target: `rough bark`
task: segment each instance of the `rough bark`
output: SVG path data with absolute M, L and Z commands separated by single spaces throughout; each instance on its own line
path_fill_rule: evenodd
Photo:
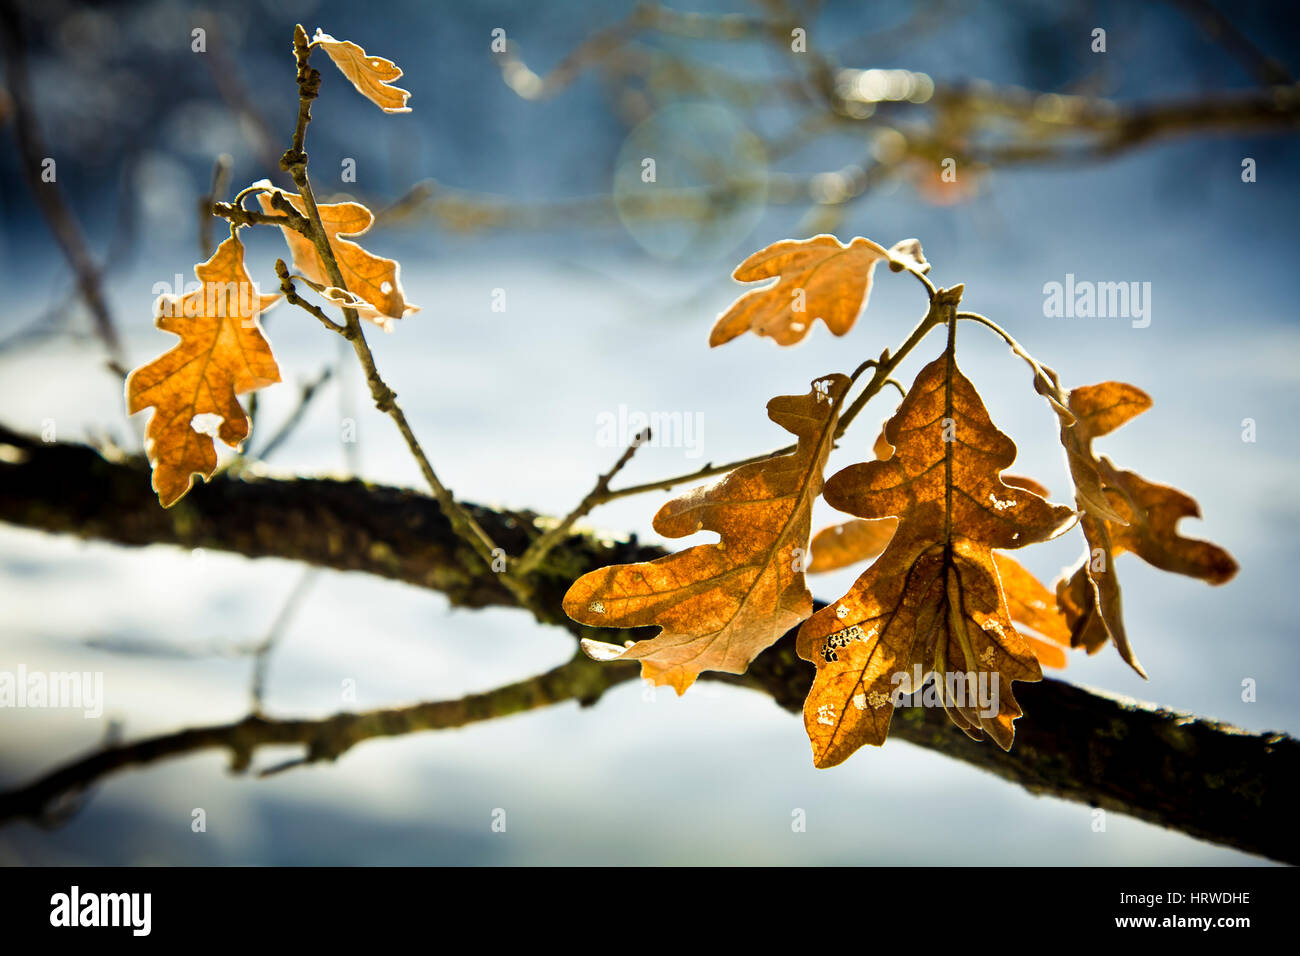
M 163 511 L 150 490 L 148 468 L 140 458 L 110 460 L 91 448 L 69 444 L 45 444 L 0 427 L 0 520 L 14 525 L 134 546 L 161 543 L 288 559 L 339 570 L 364 571 L 444 593 L 453 604 L 469 607 L 514 604 L 512 596 L 456 537 L 433 499 L 415 492 L 352 481 L 221 476 L 193 490 L 174 510 Z M 1099 807 L 1275 859 L 1300 863 L 1300 836 L 1290 817 L 1294 781 L 1300 778 L 1300 741 L 1279 733 L 1253 733 L 1214 721 L 1099 694 L 1049 679 L 1016 687 L 1024 711 L 1011 752 L 967 739 L 938 709 L 900 708 L 892 735 L 989 771 L 1030 790 Z M 273 721 L 259 716 L 218 728 L 197 728 L 103 751 L 0 798 L 0 817 L 37 814 L 60 794 L 75 791 L 120 767 L 220 745 L 244 755 L 259 743 L 302 743 L 309 759 L 333 758 L 361 739 L 454 725 L 443 721 L 466 716 L 445 701 L 403 709 L 337 715 L 322 721 Z M 574 533 L 557 546 L 536 573 L 539 596 L 556 623 L 575 629 L 559 610 L 562 595 L 576 575 L 607 563 L 646 560 L 664 553 L 656 547 Z M 791 633 L 758 658 L 744 677 L 722 679 L 766 693 L 785 709 L 798 713 L 812 678 L 812 667 L 796 657 Z M 541 676 L 543 691 L 502 688 L 511 703 L 522 693 L 536 706 L 565 699 L 593 702 L 607 687 L 631 677 L 629 669 L 610 669 L 602 679 L 582 662 Z M 474 516 L 507 553 L 518 555 L 537 532 L 536 514 L 474 507 Z

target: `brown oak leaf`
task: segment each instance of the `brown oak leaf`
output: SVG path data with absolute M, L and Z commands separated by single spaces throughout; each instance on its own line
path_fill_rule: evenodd
M 710 335 L 710 346 L 718 346 L 748 331 L 773 338 L 781 346 L 796 344 L 806 336 L 814 320 L 820 318 L 837 337 L 849 332 L 867 301 L 875 265 L 882 261 L 892 261 L 890 251 L 861 236 L 844 245 L 834 235 L 819 235 L 806 240 L 783 240 L 750 255 L 732 274 L 736 280 L 747 283 L 775 277 L 774 283 L 744 293 L 718 319 Z
M 406 104 L 411 92 L 390 85 L 404 74 L 391 60 L 370 55 L 358 45 L 350 41 L 340 41 L 323 32 L 318 28 L 310 44 L 321 47 L 342 73 L 358 91 L 388 113 L 403 113 L 412 111 Z
M 1176 527 L 1181 518 L 1201 518 L 1199 505 L 1194 499 L 1175 488 L 1150 482 L 1132 471 L 1120 471 L 1104 456 L 1101 460 L 1103 478 L 1114 506 L 1128 524 L 1111 528 L 1110 533 L 1115 552 L 1130 551 L 1158 569 L 1201 579 L 1213 585 L 1222 585 L 1234 577 L 1238 569 L 1236 561 L 1223 549 L 1212 543 L 1179 535 Z
M 890 459 L 849 466 L 828 480 L 823 494 L 831 506 L 866 519 L 899 518 L 898 530 L 880 558 L 859 577 L 846 596 L 815 613 L 800 629 L 797 646 L 800 655 L 818 666 L 814 684 L 805 703 L 805 723 L 819 768 L 839 764 L 863 744 L 880 744 L 886 738 L 897 694 L 917 690 L 915 675 L 935 674 L 937 691 L 952 721 L 973 737 L 992 736 L 1003 749 L 1010 748 L 1020 710 L 1010 690 L 1013 680 L 1041 680 L 1041 667 L 1032 649 L 1014 627 L 991 549 L 1014 549 L 1052 537 L 1066 526 L 1074 512 L 1004 482 L 999 474 L 1016 459 L 1015 443 L 995 428 L 974 386 L 962 375 L 950 350 L 923 369 L 886 429 L 886 439 L 896 450 Z
M 891 270 L 900 271 L 905 268 L 924 275 L 930 271 L 931 265 L 925 257 L 921 243 L 918 239 L 910 238 L 895 243 L 889 250 L 891 262 Z
M 195 429 L 195 416 L 215 416 L 221 419 L 216 434 L 226 445 L 238 447 L 248 436 L 251 424 L 236 396 L 280 381 L 279 370 L 257 317 L 279 300 L 277 295 L 260 295 L 245 268 L 243 244 L 233 237 L 224 241 L 209 260 L 194 267 L 202 288 L 182 296 L 162 295 L 155 304 L 155 324 L 162 330 L 176 334 L 182 340 L 163 355 L 129 374 L 125 388 L 129 414 L 155 408 L 145 431 L 145 450 L 153 468 L 152 485 L 164 507 L 173 506 L 192 486 L 196 474 L 208 480 L 217 466 L 213 436 Z
M 1149 482 L 1135 473 L 1117 469 L 1107 458 L 1096 458 L 1091 446 L 1092 439 L 1107 434 L 1150 407 L 1150 398 L 1136 387 L 1115 381 L 1071 389 L 1067 407 L 1076 420 L 1074 426 L 1062 426 L 1062 438 L 1076 483 L 1077 499 L 1081 508 L 1080 523 L 1089 551 L 1073 573 L 1056 584 L 1057 602 L 1071 629 L 1072 644 L 1096 653 L 1110 638 L 1125 661 L 1142 677 L 1147 677 L 1133 650 L 1123 623 L 1121 590 L 1114 569 L 1114 558 L 1128 550 L 1156 567 L 1222 585 L 1234 575 L 1238 566 L 1228 553 L 1212 543 L 1179 536 L 1175 527 L 1182 517 L 1200 517 L 1198 503 L 1177 489 Z
M 703 670 L 743 673 L 753 658 L 812 612 L 812 598 L 805 581 L 811 507 L 821 489 L 825 461 L 831 449 L 836 422 L 850 379 L 838 374 L 817 380 L 807 396 L 779 396 L 768 403 L 768 417 L 799 438 L 794 452 L 737 468 L 721 481 L 668 502 L 656 514 L 653 525 L 657 533 L 676 538 L 702 531 L 718 532 L 720 542 L 700 545 L 648 562 L 607 567 L 583 575 L 571 586 L 564 600 L 565 613 L 581 624 L 625 628 L 657 624 L 662 630 L 657 636 L 624 647 L 585 639 L 582 648 L 596 660 L 641 660 L 643 678 L 684 692 Z
M 1090 540 L 1100 540 L 1101 532 L 1093 530 L 1091 534 L 1085 528 L 1085 540 L 1089 540 L 1088 555 L 1071 573 L 1064 575 L 1055 582 L 1056 602 L 1070 630 L 1070 646 L 1083 648 L 1090 654 L 1097 653 L 1112 637 L 1100 609 L 1101 593 L 1094 584 L 1088 568 L 1089 561 L 1096 561 L 1097 572 L 1113 554 L 1104 543 L 1094 555 Z M 1131 656 L 1132 652 L 1128 646 L 1126 633 L 1123 629 L 1122 608 L 1116 609 L 1114 603 L 1118 595 L 1118 588 L 1108 588 L 1105 593 L 1106 601 L 1111 602 L 1110 615 L 1116 621 L 1123 645 Z M 1141 675 L 1146 676 L 1139 663 L 1137 670 Z M 1083 516 L 1081 526 L 1085 520 L 1094 521 Z M 1122 646 L 1117 640 L 1117 649 Z
M 317 204 L 321 220 L 350 297 L 334 286 L 313 243 L 292 227 L 280 227 L 291 253 L 295 269 L 336 304 L 349 305 L 358 298 L 364 301 L 358 311 L 361 316 L 387 329 L 393 319 L 399 319 L 418 311 L 419 307 L 406 302 L 400 278 L 400 265 L 394 260 L 374 255 L 350 239 L 365 234 L 373 224 L 374 216 L 366 206 L 352 201 L 333 204 Z M 306 215 L 306 205 L 301 196 L 279 190 L 266 180 L 253 184 L 264 189 L 257 197 L 264 213 L 272 214 L 271 193 L 280 192 L 300 214 Z

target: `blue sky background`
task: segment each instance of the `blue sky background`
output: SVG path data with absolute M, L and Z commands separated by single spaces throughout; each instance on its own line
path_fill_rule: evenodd
M 1147 389 L 1155 407 L 1098 445 L 1114 462 L 1196 496 L 1206 517 L 1181 529 L 1229 548 L 1242 571 L 1223 589 L 1160 573 L 1130 556 L 1119 559 L 1129 633 L 1152 679 L 1143 683 L 1112 651 L 1072 658 L 1064 679 L 1260 729 L 1300 731 L 1293 593 L 1300 515 L 1295 494 L 1300 340 L 1294 303 L 1299 139 L 1277 134 L 1171 140 L 1099 165 L 994 171 L 971 202 L 934 207 L 906 186 L 870 193 L 848 208 L 838 235 L 922 239 L 938 284 L 966 283 L 966 305 L 996 319 L 1073 386 L 1117 378 Z M 460 730 L 364 744 L 338 762 L 260 781 L 230 776 L 215 753 L 115 776 L 68 826 L 50 833 L 22 824 L 0 829 L 0 863 L 848 863 L 1239 864 L 1259 860 L 1113 815 L 1097 834 L 1088 808 L 1040 797 L 900 741 L 861 752 L 835 771 L 814 771 L 800 722 L 757 694 L 703 684 L 680 699 L 628 684 L 586 711 L 570 705 Z M 841 340 L 820 326 L 794 350 L 749 336 L 711 352 L 707 330 L 738 291 L 728 273 L 749 252 L 800 230 L 808 204 L 752 209 L 683 260 L 655 258 L 622 226 L 465 235 L 425 222 L 374 232 L 369 248 L 401 259 L 408 300 L 424 307 L 390 336 L 372 335 L 378 361 L 447 484 L 465 498 L 564 513 L 616 454 L 594 441 L 596 416 L 619 407 L 703 415 L 703 460 L 729 461 L 785 442 L 763 405 L 901 342 L 925 307 L 918 284 L 882 271 L 863 319 Z M 545 103 L 525 102 L 504 84 L 487 44 L 500 25 L 540 73 L 630 3 L 279 3 L 221 6 L 227 52 L 277 137 L 289 135 L 295 108 L 289 40 L 296 18 L 400 63 L 414 113 L 385 117 L 328 71 L 308 143 L 315 169 L 357 159 L 357 191 L 382 202 L 421 178 L 531 201 L 608 192 L 629 132 L 592 74 Z M 171 344 L 151 326 L 152 285 L 190 271 L 196 255 L 194 208 L 218 151 L 233 153 L 236 188 L 267 174 L 188 45 L 196 7 L 158 2 L 59 9 L 38 27 L 31 65 L 43 122 L 66 191 L 101 253 L 126 220 L 135 229 L 106 286 L 133 364 Z M 0 669 L 103 670 L 110 716 L 128 737 L 241 717 L 247 706 L 248 660 L 210 651 L 261 637 L 301 570 L 287 563 L 157 547 L 130 551 L 0 527 Z M 1062 93 L 1093 77 L 1101 92 L 1127 102 L 1250 86 L 1250 76 L 1167 4 L 955 3 L 940 29 L 886 52 L 842 43 L 905 18 L 901 5 L 831 3 L 809 26 L 810 43 L 834 40 L 845 65 L 923 70 L 939 81 L 975 77 Z M 271 663 L 267 707 L 273 715 L 324 715 L 338 710 L 340 681 L 356 680 L 359 709 L 454 696 L 524 678 L 568 659 L 572 639 L 512 611 L 452 612 L 439 595 L 369 578 L 321 571 Z M 0 405 L 6 425 L 37 433 L 48 418 L 69 441 L 107 432 L 128 440 L 119 384 L 105 372 L 80 307 L 56 310 L 55 334 L 23 337 L 0 351 Z M 1069 485 L 1052 418 L 1019 361 L 980 328 L 961 328 L 960 362 L 1021 452 L 1014 471 L 1039 477 L 1063 501 Z M 68 294 L 68 272 L 25 192 L 8 132 L 0 156 L 0 276 L 9 292 L 2 341 Z M 283 472 L 340 473 L 339 417 L 358 408 L 360 473 L 381 483 L 421 485 L 392 424 L 371 409 L 351 368 L 272 462 Z M 105 725 L 63 712 L 0 711 L 0 785 L 15 784 L 99 742 Z M 1078 279 L 1151 282 L 1152 323 L 1043 317 L 1043 283 Z M 338 352 L 314 321 L 281 305 L 268 325 L 287 383 L 311 377 Z M 1273 55 L 1294 60 L 1295 14 L 1288 5 L 1237 3 L 1233 22 Z M 789 65 L 760 44 L 664 43 L 761 81 Z M 815 172 L 861 161 L 863 142 L 837 135 L 779 164 L 778 172 Z M 650 518 L 667 495 L 646 495 L 598 509 L 592 524 L 653 539 Z M 623 476 L 636 483 L 699 467 L 681 448 L 643 448 Z M 878 398 L 830 462 L 833 470 L 862 458 L 892 403 Z M 1023 562 L 1049 582 L 1082 551 L 1077 533 L 1025 553 Z M 247 236 L 254 277 L 269 286 L 279 238 Z M 732 119 L 769 136 L 789 127 L 789 113 L 766 109 Z M 263 422 L 277 422 L 296 401 L 292 383 L 265 392 Z M 854 578 L 848 571 L 813 580 L 818 597 L 835 598 Z M 904 383 L 943 346 L 935 337 L 902 368 Z M 1095 25 L 1109 29 L 1104 65 L 1087 48 Z M 208 833 L 190 833 L 192 808 L 208 811 Z M 1257 159 L 1258 182 L 1241 182 L 1242 157 Z M 490 831 L 493 809 L 507 810 L 507 833 Z M 807 833 L 790 832 L 793 809 L 807 811 Z M 490 311 L 495 288 L 507 290 L 507 313 Z M 1241 441 L 1242 419 L 1257 421 L 1257 442 Z M 1259 684 L 1255 703 L 1240 700 L 1244 678 Z

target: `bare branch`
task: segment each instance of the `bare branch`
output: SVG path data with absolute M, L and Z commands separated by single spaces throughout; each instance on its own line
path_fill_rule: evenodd
M 300 388 L 299 400 L 291 414 L 263 447 L 251 453 L 249 457 L 259 460 L 266 460 L 290 437 L 300 424 L 307 410 L 322 386 L 331 380 L 333 373 L 331 367 L 325 366 L 315 378 L 303 384 Z
M 279 642 L 317 577 L 317 569 L 309 567 L 302 572 L 297 583 L 287 596 L 265 636 L 252 651 L 254 660 L 250 694 L 253 714 L 262 714 L 267 672 L 271 653 Z
M 1218 43 L 1229 53 L 1240 61 L 1262 83 L 1268 85 L 1295 82 L 1284 65 L 1275 58 L 1266 55 L 1238 28 L 1231 18 L 1220 11 L 1208 0 L 1172 0 L 1173 5 L 1181 9 L 1199 26 L 1209 39 Z

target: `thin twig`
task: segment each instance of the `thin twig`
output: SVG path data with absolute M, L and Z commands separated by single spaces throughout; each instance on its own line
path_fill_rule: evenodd
M 573 525 L 601 502 L 601 496 L 609 492 L 608 484 L 626 465 L 641 446 L 651 439 L 651 430 L 647 427 L 635 436 L 611 469 L 600 476 L 590 492 L 584 497 L 577 507 L 560 522 L 535 540 L 516 564 L 515 573 L 520 576 L 527 576 L 541 563 L 552 548 L 563 539 Z
M 271 225 L 299 229 L 299 223 L 292 217 L 286 214 L 274 215 L 257 211 L 247 210 L 233 203 L 215 202 L 211 207 L 213 215 L 223 218 L 237 226 L 264 225 Z
M 892 376 L 893 372 L 919 343 L 938 325 L 944 321 L 944 313 L 938 304 L 942 295 L 955 293 L 959 299 L 962 287 L 958 286 L 953 290 L 938 290 L 926 276 L 907 268 L 930 291 L 930 306 L 926 314 L 899 348 L 891 354 L 886 352 L 879 361 L 873 360 L 862 367 L 874 367 L 874 373 L 861 393 L 840 418 L 834 436 L 836 441 L 843 437 L 848 427 L 873 397 L 887 385 L 892 385 L 905 395 L 905 389 Z M 608 489 L 593 498 L 592 507 L 625 497 L 654 491 L 669 490 L 674 486 L 729 472 L 745 465 L 760 462 L 795 451 L 796 445 L 787 445 L 779 449 L 720 465 L 709 463 L 694 472 L 619 489 Z
M 117 771 L 204 750 L 223 749 L 230 751 L 232 770 L 247 771 L 258 748 L 297 745 L 305 749 L 304 757 L 272 770 L 321 761 L 333 761 L 364 740 L 459 727 L 550 706 L 569 699 L 592 705 L 608 688 L 634 678 L 636 666 L 595 663 L 579 652 L 568 663 L 523 681 L 459 699 L 421 703 L 407 707 L 338 714 L 322 719 L 269 719 L 256 712 L 231 724 L 191 728 L 126 744 L 108 743 L 90 755 L 65 765 L 25 787 L 0 792 L 0 823 L 23 816 L 48 820 L 48 810 L 66 795 L 83 793 L 98 780 Z
M 891 354 L 883 354 L 864 390 L 842 415 L 836 429 L 836 440 L 841 437 L 867 404 L 888 382 L 893 372 L 910 353 L 935 327 L 943 322 L 944 314 L 941 306 L 944 292 L 951 294 L 951 290 L 937 290 L 927 277 L 909 269 L 926 287 L 931 298 L 926 314 L 898 350 Z M 956 286 L 955 293 L 959 297 L 963 286 Z
M 265 637 L 253 651 L 254 661 L 250 693 L 253 714 L 261 714 L 263 705 L 267 671 L 271 652 L 278 643 L 292 618 L 299 608 L 318 575 L 318 569 L 309 567 L 305 569 L 281 606 Z
M 332 378 L 332 368 L 326 365 L 316 378 L 302 385 L 298 402 L 294 410 L 263 448 L 251 454 L 250 457 L 260 461 L 266 461 L 299 426 L 309 406 L 321 387 Z
M 328 329 L 340 335 L 346 335 L 347 327 L 339 324 L 334 321 L 318 306 L 302 298 L 297 292 L 286 264 L 282 259 L 277 259 L 275 266 L 276 272 L 280 280 L 280 288 L 287 302 L 302 309 L 317 319 Z
M 1287 84 L 1294 81 L 1285 66 L 1277 59 L 1264 53 L 1238 28 L 1231 18 L 1220 11 L 1208 0 L 1172 0 L 1174 6 L 1181 8 L 1202 30 L 1213 41 L 1219 44 L 1253 74 L 1260 83 L 1267 85 Z
M 213 254 L 214 245 L 212 239 L 213 204 L 224 194 L 228 185 L 233 161 L 229 154 L 222 153 L 214 162 L 209 192 L 201 197 L 198 204 L 199 226 L 199 248 L 201 256 L 206 260 Z
M 988 328 L 1004 340 L 1015 354 L 1027 363 L 1034 372 L 1036 388 L 1059 414 L 1063 415 L 1066 421 L 1072 423 L 1075 419 L 1068 407 L 1068 396 L 1060 387 L 1058 377 L 1054 371 L 1038 361 L 1009 333 L 992 320 L 978 313 L 963 311 L 957 313 L 956 319 L 973 321 Z
M 696 471 L 660 480 L 618 489 L 608 490 L 600 496 L 594 504 L 602 504 L 625 497 L 653 491 L 668 490 L 675 486 L 728 472 L 745 465 L 761 462 L 793 451 L 795 446 L 791 445 L 779 449 L 720 465 L 709 463 Z

